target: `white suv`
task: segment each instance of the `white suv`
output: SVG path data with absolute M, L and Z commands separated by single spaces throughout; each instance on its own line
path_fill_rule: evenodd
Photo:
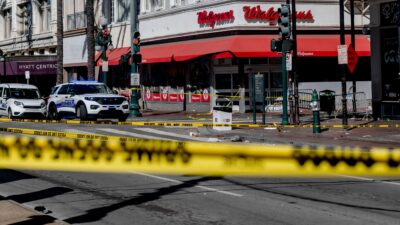
M 4 116 L 8 116 L 9 118 L 20 117 L 37 117 L 44 118 L 46 115 L 46 104 L 44 100 L 40 96 L 39 91 L 37 87 L 33 85 L 12 83 L 4 83 L 0 85 L 0 115 Z
M 92 81 L 79 81 L 70 83 L 58 85 L 52 88 L 48 101 L 47 107 L 49 119 L 61 119 L 61 115 L 71 115 L 82 120 L 95 120 L 98 118 L 116 118 L 120 121 L 126 121 L 129 115 L 129 104 L 126 98 L 122 96 L 114 94 L 105 84 Z

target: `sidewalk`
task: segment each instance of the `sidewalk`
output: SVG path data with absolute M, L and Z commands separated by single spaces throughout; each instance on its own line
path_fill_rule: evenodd
M 349 129 L 337 128 L 332 128 L 333 125 L 342 125 L 342 118 L 328 118 L 322 114 L 321 125 L 327 125 L 331 128 L 321 129 L 321 134 L 312 134 L 312 127 L 302 128 L 234 128 L 231 131 L 218 131 L 214 130 L 210 127 L 190 128 L 169 128 L 169 130 L 180 134 L 189 135 L 190 132 L 197 132 L 199 137 L 216 138 L 223 141 L 229 141 L 238 137 L 244 142 L 257 143 L 268 143 L 297 144 L 310 144 L 333 145 L 371 147 L 387 147 L 400 148 L 400 128 L 395 128 L 395 124 L 400 124 L 400 121 L 396 120 L 375 121 L 349 118 L 348 125 L 371 125 L 375 127 L 371 128 L 353 128 Z M 152 111 L 143 112 L 143 117 L 135 118 L 129 118 L 130 121 L 145 121 L 160 122 L 181 121 L 197 123 L 212 123 L 212 113 L 206 113 L 174 112 Z M 253 124 L 253 117 L 251 112 L 244 114 L 233 114 L 233 124 Z M 268 113 L 266 117 L 266 123 L 280 125 L 281 121 L 280 115 L 276 113 Z M 301 118 L 301 125 L 305 125 L 312 126 L 312 116 L 307 115 Z M 386 128 L 380 128 L 376 126 L 388 123 L 392 127 Z M 261 114 L 257 114 L 257 124 L 261 124 Z
M 39 212 L 24 206 L 23 205 L 11 200 L 6 200 L 0 199 L 0 224 L 19 225 L 37 224 L 54 225 L 68 225 L 65 222 L 59 221 L 52 217 L 44 214 L 39 213 Z

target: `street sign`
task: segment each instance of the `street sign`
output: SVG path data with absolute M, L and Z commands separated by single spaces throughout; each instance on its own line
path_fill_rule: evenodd
M 108 72 L 108 61 L 103 61 L 102 66 L 102 71 L 104 72 Z
M 352 45 L 349 45 L 347 52 L 348 56 L 348 61 L 347 66 L 351 74 L 353 74 L 355 69 L 357 65 L 357 63 L 359 58 L 356 52 L 353 48 Z
M 255 82 L 254 80 L 255 97 L 255 101 L 258 102 L 263 102 L 264 100 L 264 74 L 261 74 L 259 73 L 254 76 Z
M 347 52 L 348 48 L 347 45 L 338 45 L 338 63 L 341 64 L 348 64 L 348 56 Z
M 30 78 L 30 71 L 25 71 L 25 77 L 28 81 Z
M 25 77 L 27 81 L 27 84 L 29 84 L 30 75 L 30 71 L 25 71 Z
M 138 73 L 131 73 L 131 86 L 140 86 L 140 74 Z
M 292 55 L 291 53 L 287 53 L 286 56 L 286 69 L 287 71 L 291 71 L 292 69 Z

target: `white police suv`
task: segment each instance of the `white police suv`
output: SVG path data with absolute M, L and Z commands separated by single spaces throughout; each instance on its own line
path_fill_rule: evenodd
M 64 116 L 73 116 L 81 119 L 82 120 L 95 120 L 98 118 L 115 118 L 121 121 L 126 121 L 129 115 L 129 103 L 125 97 L 115 94 L 103 83 L 91 81 L 78 81 L 59 85 L 52 88 L 47 105 L 48 115 L 49 119 L 60 119 Z
M 33 85 L 12 83 L 4 83 L 0 85 L 0 115 L 4 116 L 8 116 L 9 118 L 20 117 L 26 117 L 30 118 L 35 117 L 44 118 L 46 115 L 46 105 L 44 100 L 40 96 L 39 91 L 37 87 Z

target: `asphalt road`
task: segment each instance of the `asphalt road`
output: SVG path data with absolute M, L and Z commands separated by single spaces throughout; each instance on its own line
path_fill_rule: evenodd
M 274 224 L 400 224 L 400 179 L 394 178 L 346 177 L 339 175 L 329 178 L 265 178 L 243 177 L 213 177 L 169 176 L 131 172 L 122 174 L 76 173 L 68 172 L 0 170 L 0 195 L 30 207 L 40 209 L 47 214 L 72 224 Z M 117 127 L 110 125 L 76 125 L 54 124 L 12 123 L 0 123 L 2 127 L 24 128 L 82 133 L 93 133 L 109 135 L 136 136 L 180 140 L 207 140 L 211 137 L 192 137 L 188 135 L 191 129 Z M 38 218 L 32 218 L 30 222 L 35 224 Z

